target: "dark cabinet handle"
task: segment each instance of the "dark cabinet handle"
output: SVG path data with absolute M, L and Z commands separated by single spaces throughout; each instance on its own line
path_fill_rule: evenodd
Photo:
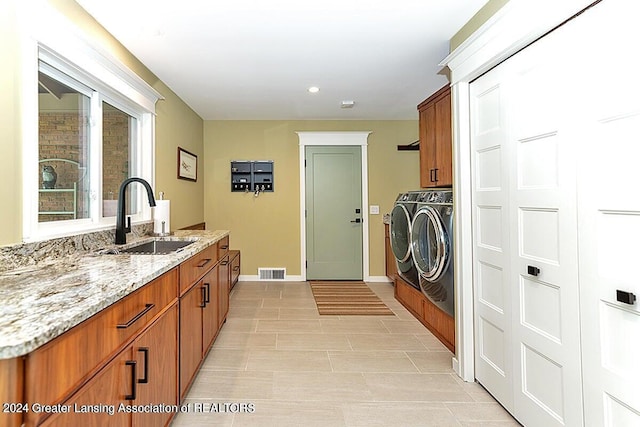
M 538 276 L 540 272 L 540 270 L 538 267 L 532 266 L 528 266 L 527 269 L 527 273 L 530 275 L 534 276 Z
M 224 260 L 226 261 L 221 261 L 220 265 L 221 264 L 223 266 L 224 266 L 228 265 L 228 261 Z
M 131 366 L 131 387 L 132 393 L 129 395 L 125 395 L 125 400 L 135 400 L 136 398 L 136 376 L 137 378 L 136 369 L 136 361 L 129 360 L 125 362 L 125 365 L 130 366 Z
M 430 169 L 430 182 L 434 182 L 434 169 Z
M 142 352 L 144 355 L 144 361 L 143 378 L 137 380 L 138 383 L 142 383 L 144 384 L 148 383 L 148 372 L 149 352 L 149 348 L 147 347 L 140 347 L 137 352 Z
M 631 305 L 634 305 L 636 300 L 636 295 L 630 292 L 628 292 L 620 290 L 616 290 L 616 298 L 618 302 L 620 302 Z
M 144 316 L 144 315 L 155 307 L 155 305 L 151 303 L 147 303 L 149 304 L 145 304 L 145 308 L 139 313 L 126 323 L 124 324 L 118 324 L 117 327 L 119 329 L 125 329 L 129 327 L 135 323 L 138 320 Z
M 195 267 L 201 268 L 205 266 L 210 262 L 211 262 L 211 259 L 204 259 Z
M 200 289 L 201 289 L 202 295 L 202 301 L 200 305 L 200 308 L 205 308 L 207 304 L 207 294 L 206 289 L 203 285 Z
M 356 218 L 356 219 L 349 222 L 354 223 L 360 223 L 361 221 L 361 219 L 360 218 Z
M 436 168 L 434 170 L 434 180 L 432 181 L 437 182 L 438 180 L 438 170 L 440 169 Z
M 239 266 L 235 266 L 234 268 L 233 266 L 233 271 L 237 271 L 241 268 Z
M 228 249 L 228 245 L 224 245 L 220 247 L 221 249 L 226 250 Z
M 210 303 L 210 283 L 204 283 L 205 289 L 206 287 L 205 298 L 205 303 Z

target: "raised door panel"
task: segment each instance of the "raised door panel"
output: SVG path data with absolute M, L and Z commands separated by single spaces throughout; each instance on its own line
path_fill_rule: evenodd
M 131 404 L 138 405 L 156 405 L 160 404 L 169 405 L 178 405 L 178 308 L 177 304 L 171 308 L 135 341 L 133 347 L 133 354 L 137 362 L 137 397 Z M 132 418 L 132 427 L 161 427 L 166 425 L 174 414 L 170 412 L 160 413 L 133 413 Z
M 204 299 L 204 287 L 200 281 L 198 284 L 192 287 L 180 300 L 180 346 L 180 397 L 183 398 L 199 366 L 202 359 L 203 340 L 202 339 L 202 322 Z
M 63 404 L 69 412 L 52 415 L 41 426 L 46 427 L 93 427 L 116 426 L 126 427 L 131 425 L 131 414 L 125 411 L 119 411 L 120 404 L 129 405 L 130 401 L 125 399 L 134 393 L 134 389 L 137 385 L 134 381 L 134 374 L 137 374 L 137 368 L 129 348 L 123 352 L 108 364 L 88 383 L 67 401 Z M 36 426 L 36 423 L 28 421 L 25 426 Z
M 203 279 L 205 302 L 202 312 L 202 357 L 206 354 L 216 335 L 219 328 L 219 306 L 218 302 L 219 296 L 219 279 L 218 275 L 219 265 L 216 265 Z

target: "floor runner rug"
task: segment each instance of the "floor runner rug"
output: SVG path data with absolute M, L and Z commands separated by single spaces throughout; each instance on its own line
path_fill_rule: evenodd
M 395 315 L 384 303 L 364 282 L 338 281 L 312 281 L 310 284 L 316 303 L 318 311 L 320 315 Z

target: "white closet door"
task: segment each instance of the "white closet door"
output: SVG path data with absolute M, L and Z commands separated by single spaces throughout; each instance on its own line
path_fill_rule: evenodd
M 475 367 L 476 377 L 507 409 L 512 410 L 513 402 L 513 380 L 511 331 L 512 325 L 510 273 L 510 252 L 508 200 L 508 174 L 503 173 L 509 156 L 505 152 L 507 135 L 505 119 L 504 88 L 501 83 L 501 66 L 471 84 L 472 148 L 472 165 L 474 209 L 473 213 L 474 235 L 474 303 Z
M 581 373 L 576 211 L 575 152 L 577 143 L 571 105 L 575 100 L 565 99 L 563 87 L 566 83 L 566 38 L 552 34 L 492 70 L 471 84 L 472 142 L 475 216 L 474 223 L 476 377 L 519 421 L 528 426 L 578 426 L 583 423 Z
M 640 15 L 640 3 L 636 0 L 607 0 L 593 8 L 598 14 L 585 14 L 583 19 L 585 47 L 577 65 L 582 72 L 576 75 L 584 89 L 580 110 L 585 118 L 583 148 L 579 153 L 579 194 L 580 268 L 582 340 L 585 396 L 585 425 L 590 426 L 625 427 L 640 426 L 640 310 L 637 301 L 632 305 L 617 301 L 616 290 L 631 292 L 640 298 L 640 279 L 638 274 L 640 262 L 640 63 L 637 52 L 637 43 L 640 38 L 640 27 L 637 20 Z
M 574 100 L 562 89 L 567 86 L 566 31 L 559 30 L 526 49 L 508 61 L 509 90 L 507 100 L 509 123 L 508 141 L 511 155 L 508 168 L 510 187 L 509 211 L 511 230 L 511 273 L 509 280 L 512 291 L 513 323 L 514 407 L 517 418 L 526 426 L 582 426 L 582 402 L 578 274 L 575 152 L 578 145 L 572 112 Z

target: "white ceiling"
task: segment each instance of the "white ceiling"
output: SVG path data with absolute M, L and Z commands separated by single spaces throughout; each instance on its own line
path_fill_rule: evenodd
M 312 2 L 303 0 L 75 0 L 205 120 L 346 119 L 417 119 L 416 105 L 448 82 L 437 64 L 449 53 L 449 40 L 488 0 L 324 0 Z M 353 109 L 341 109 L 340 105 L 343 100 L 356 101 Z M 320 92 L 313 94 L 306 92 L 309 86 L 319 86 Z

